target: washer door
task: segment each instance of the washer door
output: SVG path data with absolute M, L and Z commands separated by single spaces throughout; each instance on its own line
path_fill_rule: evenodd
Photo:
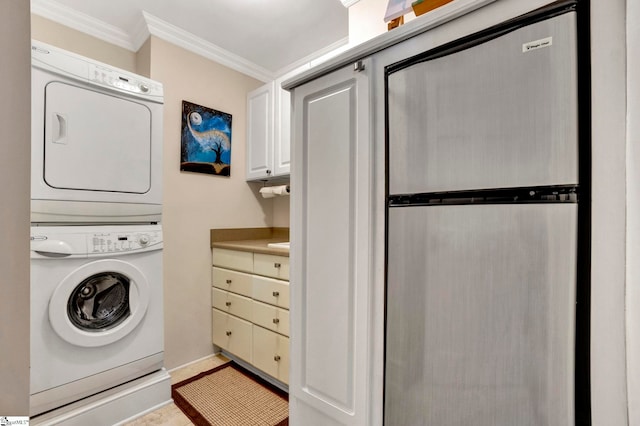
M 106 259 L 89 263 L 80 267 L 64 278 L 54 291 L 49 303 L 49 320 L 56 333 L 67 342 L 81 347 L 97 347 L 110 344 L 126 336 L 136 328 L 146 313 L 150 298 L 149 284 L 140 270 L 129 263 L 118 260 Z

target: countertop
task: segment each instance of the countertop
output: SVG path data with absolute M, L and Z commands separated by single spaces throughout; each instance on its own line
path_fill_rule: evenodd
M 232 228 L 230 229 L 210 229 L 211 247 L 273 255 L 284 256 L 289 257 L 289 249 L 268 247 L 268 243 L 285 242 L 289 241 L 289 228 Z

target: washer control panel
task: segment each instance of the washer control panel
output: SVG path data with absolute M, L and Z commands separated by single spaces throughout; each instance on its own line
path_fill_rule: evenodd
M 117 253 L 135 251 L 139 251 L 147 249 L 157 249 L 157 245 L 162 243 L 162 236 L 160 231 L 121 232 L 96 232 L 91 235 L 87 235 L 89 254 L 102 253 Z

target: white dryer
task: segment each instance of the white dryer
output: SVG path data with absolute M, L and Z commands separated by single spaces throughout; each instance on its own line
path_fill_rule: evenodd
M 159 222 L 161 217 L 162 191 L 162 150 L 163 88 L 160 83 L 36 41 L 32 43 L 32 138 L 31 223 L 84 223 Z
M 31 362 L 30 395 L 32 416 L 57 408 L 161 369 L 163 365 L 163 332 L 162 233 L 160 225 L 123 225 L 119 226 L 63 226 L 31 228 L 31 306 L 30 321 Z

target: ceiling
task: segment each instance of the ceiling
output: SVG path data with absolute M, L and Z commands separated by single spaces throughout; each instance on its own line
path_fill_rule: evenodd
M 242 71 L 252 76 L 266 81 L 347 42 L 348 32 L 348 10 L 339 0 L 94 0 L 31 0 L 32 12 L 133 51 L 137 51 L 151 33 L 189 49 L 213 58 L 226 65 L 239 64 Z

